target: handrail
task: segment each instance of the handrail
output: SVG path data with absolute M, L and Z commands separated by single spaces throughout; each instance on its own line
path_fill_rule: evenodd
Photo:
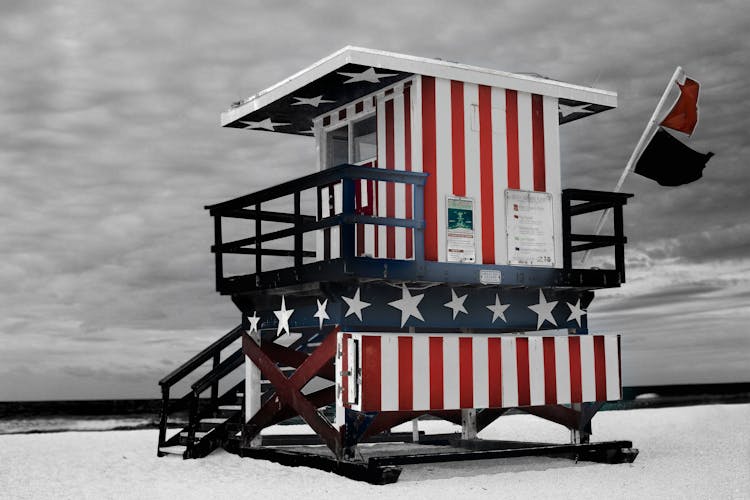
M 214 383 L 218 381 L 228 374 L 244 362 L 244 355 L 242 349 L 240 348 L 223 361 L 210 372 L 201 378 L 191 386 L 193 393 L 198 395 L 203 392 Z
M 301 233 L 338 226 L 345 224 L 375 224 L 388 227 L 398 227 L 420 229 L 424 229 L 424 221 L 416 220 L 369 216 L 354 214 L 337 214 L 314 222 L 303 224 L 299 230 Z M 247 245 L 251 245 L 261 242 L 271 241 L 291 236 L 298 232 L 298 228 L 289 228 L 287 229 L 227 242 L 223 242 L 220 246 L 212 245 L 210 250 L 225 253 L 232 253 Z M 266 249 L 262 252 L 271 252 L 274 250 Z M 276 253 L 281 252 L 276 249 Z
M 396 182 L 423 186 L 426 182 L 428 174 L 419 172 L 401 171 L 344 164 L 288 181 L 284 183 L 219 203 L 205 207 L 212 215 L 221 214 L 225 211 L 238 209 L 265 202 L 300 191 L 336 182 L 345 179 L 361 179 Z
M 160 386 L 171 386 L 179 381 L 192 372 L 198 367 L 213 357 L 216 352 L 221 350 L 239 338 L 243 332 L 242 325 L 239 325 L 222 337 L 207 347 L 199 353 L 169 374 L 163 378 L 158 382 Z
M 173 442 L 179 435 L 174 436 L 167 442 L 166 435 L 169 414 L 178 410 L 189 407 L 189 418 L 188 427 L 189 437 L 185 456 L 189 456 L 194 445 L 195 430 L 197 426 L 200 394 L 210 387 L 212 406 L 216 406 L 219 399 L 218 393 L 220 380 L 230 373 L 244 362 L 244 356 L 241 349 L 220 362 L 221 351 L 239 338 L 244 330 L 241 324 L 226 334 L 159 381 L 162 392 L 162 405 L 160 417 L 157 455 L 162 456 L 161 447 Z M 191 386 L 191 391 L 173 403 L 170 398 L 170 388 L 210 360 L 214 361 L 211 371 Z

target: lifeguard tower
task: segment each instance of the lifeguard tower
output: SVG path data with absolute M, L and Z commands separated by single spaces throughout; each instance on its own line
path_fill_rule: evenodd
M 616 94 L 547 79 L 362 48 L 347 47 L 223 112 L 220 122 L 224 127 L 309 136 L 317 152 L 317 172 L 207 207 L 214 220 L 216 288 L 240 309 L 243 323 L 160 382 L 164 399 L 158 452 L 200 458 L 219 445 L 241 455 L 317 467 L 377 483 L 396 481 L 400 464 L 527 455 L 551 455 L 606 462 L 632 461 L 637 453 L 628 441 L 590 443 L 591 419 L 604 402 L 621 399 L 620 336 L 588 333 L 586 312 L 596 289 L 619 287 L 625 280 L 622 211 L 629 194 L 562 188 L 559 126 L 616 107 Z M 476 433 L 510 410 L 527 412 L 570 428 L 571 442 L 564 444 L 512 443 L 478 439 Z M 575 216 L 611 209 L 613 234 L 604 236 L 573 233 Z M 608 269 L 575 269 L 573 253 L 611 246 L 613 265 Z M 429 414 L 462 425 L 461 435 L 424 435 L 415 420 Z M 308 436 L 265 436 L 263 429 L 292 417 L 301 417 L 316 434 Z M 181 400 L 170 399 L 170 388 L 207 361 L 212 366 Z M 388 454 L 370 446 L 363 455 L 359 442 L 413 442 L 408 453 Z M 176 410 L 189 409 L 188 424 L 183 431 L 167 439 L 167 417 Z M 244 364 L 245 380 L 220 391 L 220 381 Z M 414 420 L 413 433 L 390 432 L 394 426 Z M 221 352 L 241 338 L 241 349 L 222 357 Z M 248 165 L 259 173 L 270 165 Z M 326 447 L 304 448 L 318 442 Z

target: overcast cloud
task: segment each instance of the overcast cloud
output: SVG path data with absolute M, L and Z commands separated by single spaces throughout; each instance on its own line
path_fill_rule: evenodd
M 565 187 L 611 190 L 676 64 L 702 83 L 700 124 L 690 146 L 715 153 L 701 181 L 679 188 L 664 188 L 634 174 L 623 189 L 637 195 L 626 208 L 628 283 L 623 288 L 600 293 L 589 310 L 591 325 L 602 331 L 623 334 L 624 383 L 645 384 L 750 380 L 750 296 L 749 147 L 750 8 L 745 0 L 715 2 L 554 2 L 299 2 L 175 2 L 5 1 L 0 5 L 0 201 L 0 381 L 0 400 L 135 397 L 153 397 L 159 377 L 239 322 L 239 313 L 229 300 L 213 291 L 212 224 L 202 207 L 315 170 L 313 139 L 218 127 L 219 114 L 234 101 L 250 96 L 346 45 L 356 45 L 518 72 L 534 72 L 556 79 L 619 92 L 619 108 L 561 128 Z

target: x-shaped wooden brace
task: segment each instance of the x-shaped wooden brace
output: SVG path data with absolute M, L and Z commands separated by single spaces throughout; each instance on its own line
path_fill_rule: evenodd
M 341 435 L 320 412 L 317 408 L 335 400 L 334 388 L 328 388 L 306 396 L 300 391 L 313 377 L 320 376 L 334 380 L 335 376 L 331 360 L 335 356 L 338 327 L 335 327 L 322 342 L 309 356 L 272 343 L 266 344 L 262 348 L 244 332 L 242 341 L 243 351 L 254 363 L 276 391 L 276 397 L 268 400 L 248 423 L 245 429 L 251 434 L 250 439 L 268 425 L 282 415 L 293 416 L 291 409 L 298 413 L 324 441 L 337 457 L 341 457 Z M 288 379 L 277 366 L 276 360 L 298 368 Z M 277 360 L 271 359 L 272 354 Z

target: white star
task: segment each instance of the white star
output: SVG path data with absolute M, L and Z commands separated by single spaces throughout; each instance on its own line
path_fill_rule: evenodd
M 315 131 L 313 127 L 311 126 L 309 129 L 305 130 L 299 130 L 300 135 L 301 134 L 305 134 L 314 135 L 315 133 Z
M 281 309 L 278 311 L 273 311 L 278 320 L 277 332 L 277 336 L 279 336 L 283 330 L 289 335 L 289 324 L 288 322 L 294 311 L 294 309 L 286 309 L 285 301 L 285 297 L 282 295 L 282 300 Z
M 318 310 L 313 316 L 319 318 L 319 328 L 323 329 L 322 326 L 324 319 L 330 319 L 330 318 L 326 311 L 327 303 L 327 299 L 325 299 L 322 304 L 318 299 L 316 299 Z
M 409 292 L 408 288 L 404 285 L 402 285 L 402 298 L 398 300 L 389 303 L 389 305 L 400 310 L 401 310 L 401 326 L 403 327 L 408 319 L 412 316 L 422 321 L 424 321 L 423 317 L 418 309 L 418 305 L 425 295 L 423 294 L 412 296 Z
M 566 321 L 575 320 L 579 327 L 581 326 L 581 317 L 586 315 L 586 311 L 580 307 L 580 298 L 574 305 L 566 302 L 566 304 L 572 313 L 569 316 Z
M 586 114 L 593 113 L 593 110 L 586 109 L 590 104 L 584 104 L 576 106 L 571 106 L 559 103 L 559 111 L 562 118 L 564 118 L 570 115 L 580 113 Z
M 244 127 L 247 129 L 262 129 L 271 131 L 275 131 L 275 127 L 281 126 L 290 125 L 289 123 L 281 123 L 273 122 L 271 118 L 267 118 L 259 122 L 247 121 L 241 121 L 239 122 L 248 126 Z
M 337 72 L 341 75 L 346 76 L 351 78 L 343 83 L 347 84 L 350 83 L 354 83 L 364 81 L 372 83 L 379 83 L 380 79 L 398 75 L 385 73 L 377 74 L 374 68 L 371 67 L 361 73 L 355 73 Z
M 552 314 L 552 311 L 557 304 L 558 301 L 547 302 L 541 288 L 539 291 L 539 304 L 527 306 L 534 312 L 538 315 L 537 324 L 538 331 L 546 319 L 556 327 L 556 323 Z
M 321 103 L 332 103 L 336 101 L 323 99 L 324 96 L 320 95 L 315 97 L 310 98 L 298 97 L 292 97 L 299 102 L 292 103 L 293 106 L 304 105 L 309 105 L 317 108 Z
M 261 318 L 256 316 L 258 315 L 257 314 L 255 310 L 254 313 L 252 317 L 248 316 L 247 319 L 249 320 L 250 324 L 250 328 L 249 333 L 259 332 L 257 327 L 258 323 Z
M 452 309 L 453 313 L 453 317 L 454 321 L 459 312 L 464 312 L 462 313 L 469 314 L 463 305 L 468 295 L 469 294 L 459 297 L 452 288 L 451 290 L 452 298 L 450 302 L 444 304 L 444 308 L 445 307 Z
M 346 302 L 349 307 L 345 315 L 347 317 L 352 314 L 355 314 L 362 322 L 362 310 L 370 306 L 371 304 L 360 300 L 360 289 L 358 288 L 356 292 L 352 298 L 342 296 L 342 299 Z
M 507 319 L 505 317 L 504 313 L 507 308 L 510 307 L 510 304 L 502 304 L 499 297 L 497 293 L 494 305 L 490 305 L 486 306 L 489 310 L 493 312 L 492 324 L 499 318 L 501 318 L 503 322 L 507 323 Z

